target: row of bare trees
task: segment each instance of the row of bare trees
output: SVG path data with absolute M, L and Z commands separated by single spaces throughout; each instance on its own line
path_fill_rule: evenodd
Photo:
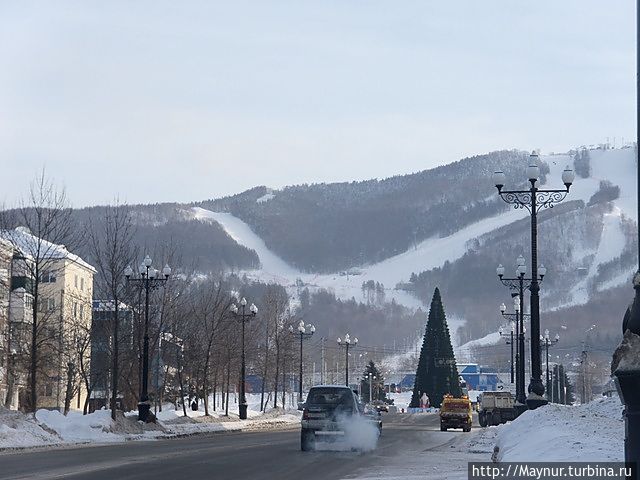
M 87 413 L 98 389 L 115 419 L 116 407 L 133 408 L 138 401 L 141 381 L 142 334 L 144 325 L 143 292 L 126 284 L 124 272 L 128 265 L 135 266 L 146 253 L 177 268 L 163 288 L 152 293 L 149 321 L 153 380 L 151 392 L 161 409 L 162 401 L 181 402 L 184 414 L 191 402 L 202 403 L 207 416 L 211 409 L 229 412 L 231 398 L 238 389 L 240 366 L 240 324 L 229 308 L 245 295 L 258 305 L 260 313 L 247 324 L 246 347 L 247 374 L 261 376 L 261 408 L 284 406 L 290 375 L 296 375 L 297 356 L 294 337 L 287 329 L 295 321 L 285 289 L 278 285 L 264 285 L 214 272 L 198 272 L 181 264 L 178 244 L 134 245 L 136 226 L 130 207 L 117 202 L 101 210 L 102 215 L 82 224 L 76 222 L 64 189 L 55 185 L 43 171 L 30 186 L 28 199 L 17 208 L 1 211 L 0 231 L 18 247 L 14 262 L 22 272 L 18 275 L 27 279 L 24 286 L 32 298 L 28 336 L 21 341 L 25 346 L 14 367 L 23 370 L 27 391 L 22 408 L 35 412 L 42 385 L 53 378 L 64 379 L 64 412 L 75 406 Z M 106 311 L 106 316 L 82 317 L 71 311 L 71 302 L 47 305 L 47 281 L 59 275 L 64 265 L 54 253 L 60 244 L 78 253 L 95 268 L 93 295 L 98 310 Z M 27 227 L 34 241 L 23 242 L 15 227 Z M 70 404 L 81 390 L 86 394 L 83 406 Z M 8 406 L 14 393 L 9 391 L 3 401 Z

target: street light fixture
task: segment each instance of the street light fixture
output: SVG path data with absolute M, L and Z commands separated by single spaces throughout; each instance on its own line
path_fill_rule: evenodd
M 358 342 L 358 338 L 356 336 L 352 341 L 349 334 L 347 333 L 344 337 L 344 341 L 338 336 L 337 342 L 339 346 L 344 347 L 346 352 L 345 356 L 346 360 L 345 365 L 345 382 L 348 387 L 349 385 L 349 349 L 351 346 L 356 347 Z
M 558 335 L 557 333 L 553 339 L 550 338 L 549 331 L 548 329 L 545 329 L 544 335 L 541 335 L 540 338 L 542 345 L 546 350 L 546 385 L 547 395 L 548 399 L 552 400 L 550 390 L 550 383 L 549 360 L 549 347 L 556 344 L 560 339 L 559 333 Z
M 540 189 L 537 185 L 540 173 L 538 153 L 532 152 L 530 159 L 530 164 L 526 171 L 530 186 L 527 190 L 504 190 L 506 175 L 500 171 L 494 173 L 494 183 L 500 196 L 506 203 L 514 205 L 516 209 L 525 208 L 529 211 L 531 218 L 531 282 L 529 286 L 531 315 L 531 358 L 532 372 L 531 379 L 528 389 L 529 395 L 526 403 L 531 410 L 547 403 L 544 397 L 545 387 L 541 379 L 540 324 L 539 287 L 539 272 L 537 245 L 537 215 L 542 208 L 552 208 L 554 204 L 561 202 L 568 194 L 575 177 L 574 172 L 567 166 L 562 173 L 562 181 L 565 187 L 564 189 Z
M 124 271 L 127 286 L 132 285 L 137 285 L 145 291 L 145 318 L 143 348 L 142 385 L 138 407 L 138 420 L 146 422 L 151 420 L 149 415 L 150 409 L 148 390 L 149 362 L 149 297 L 151 291 L 165 285 L 172 271 L 168 265 L 165 265 L 161 272 L 155 269 L 152 265 L 152 260 L 147 254 L 139 267 L 138 272 L 138 276 L 134 276 L 134 272 L 131 266 L 127 266 Z
M 255 317 L 258 311 L 257 307 L 252 303 L 249 308 L 249 313 L 246 313 L 247 300 L 243 297 L 240 302 L 240 310 L 235 304 L 231 304 L 230 311 L 235 317 L 235 318 L 240 320 L 242 325 L 242 335 L 241 340 L 242 344 L 241 359 L 241 376 L 240 391 L 239 414 L 239 418 L 243 420 L 247 418 L 247 413 L 248 405 L 246 399 L 245 389 L 246 373 L 245 337 L 245 325 L 248 320 Z
M 512 294 L 514 302 L 514 314 L 506 314 L 506 304 L 501 304 L 500 309 L 503 317 L 510 320 L 515 318 L 516 322 L 516 331 L 517 345 L 515 357 L 516 371 L 516 399 L 517 403 L 523 406 L 526 404 L 526 396 L 524 387 L 525 381 L 525 332 L 524 317 L 530 315 L 524 313 L 524 290 L 529 288 L 532 278 L 526 278 L 527 268 L 525 260 L 523 256 L 519 255 L 516 260 L 516 276 L 512 278 L 505 278 L 505 268 L 501 264 L 496 268 L 496 272 L 502 284 L 515 292 Z M 538 268 L 539 280 L 541 283 L 546 273 L 546 269 L 543 264 Z
M 315 326 L 311 324 L 305 325 L 303 320 L 300 320 L 296 332 L 291 324 L 289 327 L 289 331 L 291 334 L 299 336 L 300 344 L 300 352 L 299 375 L 299 390 L 298 401 L 302 403 L 303 376 L 303 340 L 306 338 L 310 338 L 315 332 Z M 307 329 L 309 330 L 307 333 Z

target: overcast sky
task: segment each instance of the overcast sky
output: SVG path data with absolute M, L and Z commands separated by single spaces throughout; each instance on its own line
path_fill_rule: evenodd
M 0 0 L 0 201 L 10 206 L 26 194 L 29 181 L 43 166 L 65 187 L 74 206 L 108 203 L 116 197 L 131 203 L 202 200 L 235 193 L 256 185 L 279 187 L 289 184 L 379 178 L 422 170 L 471 155 L 506 148 L 564 151 L 579 145 L 635 139 L 635 3 L 631 0 L 535 0 L 299 1 L 43 1 L 39 2 Z

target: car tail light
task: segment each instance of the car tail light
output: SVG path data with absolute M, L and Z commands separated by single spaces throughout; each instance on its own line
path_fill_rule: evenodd
M 308 409 L 305 408 L 303 411 L 302 419 L 304 420 L 308 420 L 309 418 L 309 414 Z

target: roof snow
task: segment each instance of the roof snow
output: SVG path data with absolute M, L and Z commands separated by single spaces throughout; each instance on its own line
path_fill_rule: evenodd
M 32 257 L 37 260 L 38 255 L 40 259 L 53 260 L 60 260 L 65 259 L 78 264 L 95 273 L 95 268 L 80 257 L 68 251 L 64 245 L 55 244 L 44 239 L 40 239 L 32 234 L 28 228 L 24 227 L 18 227 L 13 230 L 0 230 L 0 237 L 12 243 L 23 255 Z

